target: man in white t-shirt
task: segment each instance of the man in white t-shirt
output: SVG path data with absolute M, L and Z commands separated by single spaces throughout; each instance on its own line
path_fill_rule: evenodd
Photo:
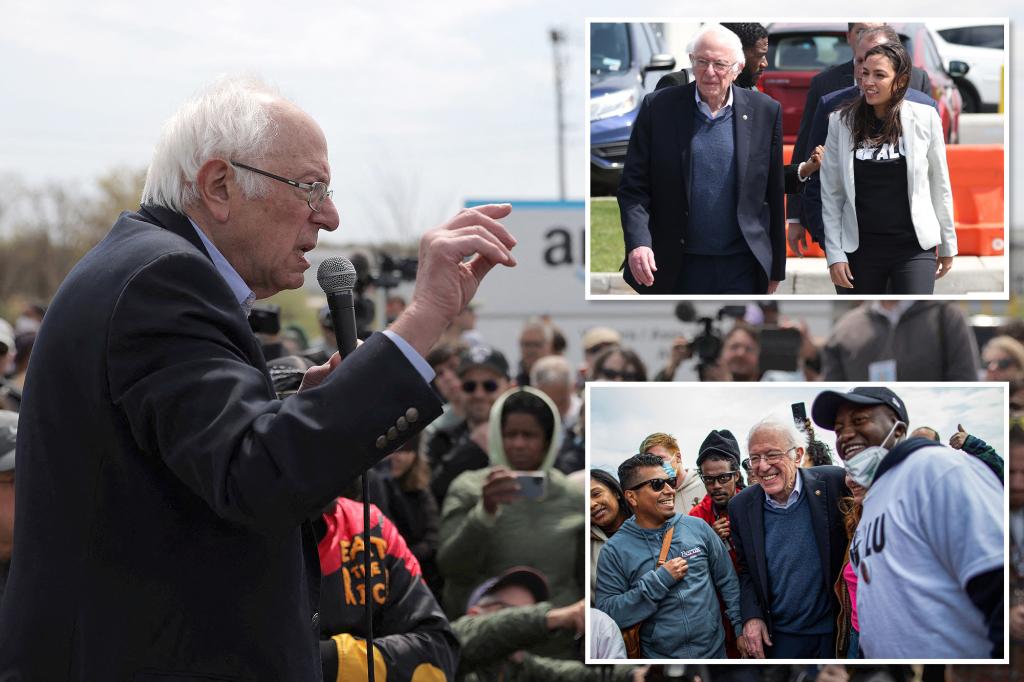
M 979 461 L 923 438 L 906 438 L 910 421 L 904 403 L 893 391 L 882 387 L 857 387 L 845 393 L 824 390 L 814 401 L 811 414 L 816 425 L 836 432 L 836 450 L 855 481 L 868 489 L 861 520 L 850 545 L 850 560 L 858 576 L 857 602 L 861 650 L 867 658 L 931 658 L 990 659 L 1003 657 L 1004 492 L 996 477 Z

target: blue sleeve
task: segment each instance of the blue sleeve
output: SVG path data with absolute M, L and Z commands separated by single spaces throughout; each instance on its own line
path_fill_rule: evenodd
M 429 383 L 435 378 L 436 374 L 423 357 L 405 341 L 402 337 L 392 330 L 388 329 L 381 332 L 392 341 L 423 378 L 425 382 Z
M 610 616 L 620 628 L 627 628 L 648 618 L 657 611 L 658 604 L 668 593 L 671 586 L 676 582 L 664 567 L 653 569 L 644 574 L 636 586 L 630 587 L 627 572 L 617 547 L 606 545 L 599 555 L 597 569 L 596 603 L 598 608 Z
M 810 232 L 813 239 L 820 244 L 824 244 L 824 232 L 821 213 L 820 180 L 817 172 L 808 181 L 804 189 L 801 218 L 803 226 Z M 819 105 L 816 110 L 809 135 L 808 153 L 819 145 L 824 145 L 827 139 L 828 127 L 828 115 L 831 111 L 826 111 L 827 107 Z
M 725 604 L 727 616 L 732 624 L 736 635 L 742 634 L 742 622 L 740 617 L 739 596 L 739 583 L 732 561 L 725 544 L 709 525 L 705 523 L 702 531 L 708 551 L 710 563 L 710 570 L 719 594 Z

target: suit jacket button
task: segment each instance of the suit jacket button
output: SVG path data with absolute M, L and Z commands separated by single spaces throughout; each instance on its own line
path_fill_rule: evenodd
M 399 432 L 403 432 L 408 430 L 409 426 L 408 421 L 403 417 L 399 417 L 396 422 L 396 426 Z
M 380 436 L 376 441 L 376 447 L 382 450 L 386 448 L 388 444 L 387 440 L 384 436 Z
M 396 440 L 398 436 L 398 430 L 394 427 L 390 427 L 387 433 L 387 440 L 392 441 Z
M 318 633 L 320 624 L 320 614 L 317 612 L 315 612 L 312 617 L 312 628 L 314 632 Z
M 406 420 L 411 424 L 417 422 L 419 416 L 417 408 L 410 408 L 406 410 L 405 416 Z

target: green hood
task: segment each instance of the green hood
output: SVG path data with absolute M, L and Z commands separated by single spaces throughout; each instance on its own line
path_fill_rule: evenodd
M 521 391 L 525 391 L 541 398 L 552 414 L 554 419 L 554 427 L 551 442 L 540 468 L 545 471 L 551 470 L 562 439 L 562 431 L 560 415 L 552 400 L 543 392 L 532 387 L 513 387 L 501 395 L 494 403 L 490 412 L 488 434 L 488 448 L 491 465 L 509 466 L 505 453 L 501 433 L 501 415 L 505 401 L 514 393 Z

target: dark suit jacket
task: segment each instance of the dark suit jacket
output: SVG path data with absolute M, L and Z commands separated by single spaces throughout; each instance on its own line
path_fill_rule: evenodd
M 793 150 L 791 160 L 797 162 L 806 160 L 816 145 L 810 144 L 809 136 L 819 102 L 824 96 L 832 92 L 846 88 L 854 84 L 853 73 L 853 59 L 826 69 L 814 76 L 811 80 L 802 114 L 797 137 Z M 926 71 L 913 66 L 909 87 L 924 93 L 932 93 L 932 84 Z M 787 218 L 800 218 L 801 199 L 791 197 L 787 207 Z
M 689 229 L 690 145 L 696 111 L 695 82 L 684 86 L 670 87 L 648 94 L 642 102 L 631 136 L 618 194 L 626 255 L 639 245 L 653 248 L 657 269 L 653 286 L 645 287 L 636 283 L 627 265 L 623 279 L 641 294 L 671 294 L 678 274 L 683 251 L 682 243 Z M 737 166 L 737 219 L 747 244 L 763 269 L 767 279 L 782 281 L 785 277 L 784 183 L 782 158 L 781 108 L 778 102 L 763 94 L 733 86 L 733 120 Z
M 765 494 L 760 485 L 754 485 L 743 490 L 729 502 L 730 531 L 735 547 L 741 593 L 740 600 L 742 622 L 755 618 L 763 619 L 771 632 L 772 624 L 763 521 Z M 845 469 L 834 466 L 821 466 L 797 471 L 802 480 L 802 495 L 808 496 L 816 543 L 819 549 L 822 566 L 826 568 L 823 585 L 817 586 L 825 590 L 833 606 L 834 616 L 839 606 L 832 589 L 840 573 L 847 544 L 847 539 L 842 516 L 837 507 L 841 497 L 851 495 L 845 485 Z M 806 590 L 807 586 L 792 586 L 797 590 Z
M 849 87 L 829 93 L 822 97 L 817 107 L 808 140 L 808 153 L 817 146 L 826 144 L 828 129 L 828 118 L 830 114 L 860 94 L 859 88 L 854 85 Z M 819 176 L 816 172 L 807 182 L 802 200 L 800 218 L 803 225 L 811 235 L 813 240 L 824 245 L 824 230 L 823 226 Z M 938 109 L 937 102 L 928 95 L 910 87 L 905 96 L 906 100 L 930 105 Z
M 403 441 L 384 435 L 397 424 L 410 435 L 441 413 L 437 396 L 388 338 L 377 334 L 343 362 L 322 385 L 281 401 L 276 398 L 258 343 L 241 308 L 184 215 L 149 206 L 134 214 L 123 213 L 105 239 L 80 261 L 58 290 L 37 338 L 20 418 L 17 483 L 18 519 L 12 568 L 0 616 L 0 677 L 30 680 L 314 680 L 320 678 L 318 601 L 320 570 L 315 538 L 308 522 L 352 480 Z

